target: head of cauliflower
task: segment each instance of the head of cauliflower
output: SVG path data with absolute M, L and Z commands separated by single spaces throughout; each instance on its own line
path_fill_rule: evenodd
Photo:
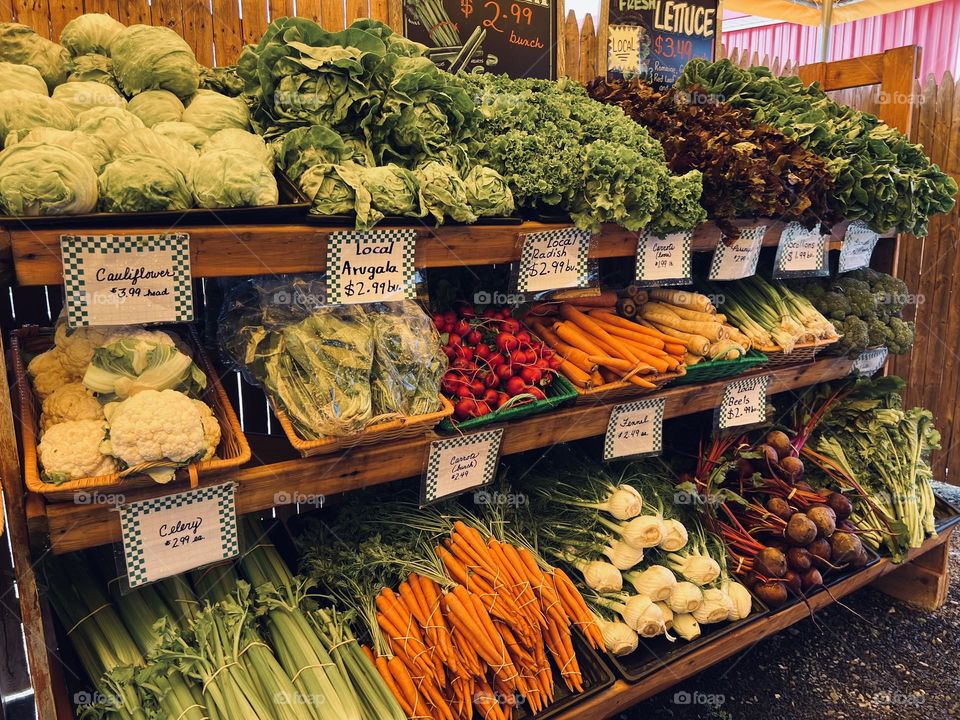
M 208 450 L 203 418 L 196 404 L 185 394 L 170 389 L 161 391 L 144 390 L 122 401 L 108 404 L 104 409 L 109 425 L 109 437 L 102 445 L 103 451 L 115 457 L 128 468 L 146 463 L 169 461 L 171 465 L 144 470 L 159 482 L 167 482 L 173 478 L 176 467 L 203 459 Z
M 27 368 L 27 372 L 31 377 L 36 395 L 43 400 L 59 387 L 79 379 L 79 376 L 73 376 L 65 363 L 65 356 L 62 350 L 55 347 L 32 358 Z
M 53 426 L 46 432 L 38 446 L 38 453 L 45 481 L 60 484 L 68 481 L 111 474 L 117 471 L 117 465 L 114 458 L 102 452 L 100 446 L 106 434 L 106 423 L 102 420 L 71 420 Z
M 78 382 L 73 382 L 60 386 L 43 400 L 40 424 L 42 432 L 46 432 L 52 426 L 71 420 L 104 420 L 103 407 L 88 389 Z

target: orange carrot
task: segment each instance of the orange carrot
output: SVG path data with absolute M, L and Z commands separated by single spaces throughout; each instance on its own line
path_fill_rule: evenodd
M 647 347 L 663 350 L 666 342 L 657 338 L 610 324 L 603 320 L 596 320 L 610 335 L 622 338 L 632 340 Z
M 413 717 L 414 713 L 413 707 L 405 694 L 401 690 L 396 680 L 390 670 L 387 660 L 382 655 L 375 658 L 375 666 L 378 672 L 392 694 L 401 706 L 405 714 L 409 717 Z
M 603 349 L 593 341 L 592 337 L 583 332 L 579 327 L 572 323 L 566 322 L 558 322 L 553 325 L 554 332 L 564 341 L 590 355 L 608 355 Z
M 610 308 L 615 307 L 618 300 L 617 292 L 611 291 L 606 291 L 593 295 L 581 294 L 585 291 L 579 290 L 570 290 L 568 291 L 559 291 L 553 295 L 554 299 L 561 299 L 567 301 L 563 304 L 574 304 L 597 308 Z
M 636 333 L 653 337 L 666 342 L 670 340 L 670 337 L 658 331 L 627 319 L 608 311 L 598 310 L 590 312 L 591 317 L 595 320 L 602 320 L 608 324 L 617 326 Z
M 560 365 L 559 370 L 572 382 L 577 385 L 584 388 L 588 388 L 592 386 L 591 376 L 568 360 L 562 359 Z
M 568 306 L 561 306 L 560 314 L 563 318 L 572 322 L 589 334 L 600 339 L 613 348 L 618 356 L 637 361 L 639 358 L 634 357 L 630 349 L 621 343 L 620 339 L 607 333 L 597 321 L 588 315 Z

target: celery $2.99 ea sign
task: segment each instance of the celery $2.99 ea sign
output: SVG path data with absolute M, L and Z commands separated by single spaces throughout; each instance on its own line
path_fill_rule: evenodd
M 673 85 L 689 61 L 694 58 L 713 59 L 716 39 L 718 4 L 717 0 L 693 0 L 689 2 L 676 2 L 672 0 L 607 0 L 609 5 L 607 48 L 607 75 L 609 79 L 638 79 L 645 80 L 659 90 Z

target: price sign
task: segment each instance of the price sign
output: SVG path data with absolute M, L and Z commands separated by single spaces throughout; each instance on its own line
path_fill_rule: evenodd
M 853 370 L 854 374 L 868 377 L 872 376 L 885 366 L 888 356 L 888 350 L 886 347 L 867 349 L 855 358 L 853 365 Z
M 476 433 L 433 441 L 430 445 L 427 466 L 423 480 L 421 494 L 421 506 L 493 482 L 495 475 L 503 432 L 503 427 Z
M 718 0 L 690 0 L 686 2 L 665 2 L 661 0 L 609 0 L 607 41 L 608 79 L 643 79 L 659 90 L 673 85 L 689 61 L 696 57 L 713 60 L 717 27 Z
M 645 286 L 691 283 L 691 250 L 692 232 L 670 234 L 662 238 L 646 233 L 641 234 L 638 241 L 636 268 L 636 283 Z
M 129 586 L 133 588 L 236 556 L 239 552 L 234 494 L 235 483 L 222 484 L 119 506 L 125 561 Z
M 866 224 L 861 221 L 857 221 L 850 224 L 847 228 L 841 250 L 839 264 L 839 272 L 843 273 L 869 266 L 874 250 L 879 238 L 877 233 L 869 229 Z
M 587 231 L 571 228 L 521 235 L 522 249 L 516 284 L 518 293 L 536 292 L 559 289 L 587 287 L 589 280 L 589 250 L 591 234 Z
M 662 428 L 666 398 L 658 398 L 627 403 L 616 406 L 611 413 L 604 444 L 604 460 L 608 461 L 619 458 L 658 455 L 662 449 Z
M 426 2 L 419 0 L 399 0 L 403 10 L 403 36 L 427 46 L 426 56 L 439 67 L 452 73 L 462 71 L 503 73 L 515 78 L 555 79 L 557 75 L 558 17 L 562 7 L 554 0 L 433 0 Z
M 413 228 L 392 230 L 346 231 L 332 233 L 327 244 L 328 302 L 334 304 L 350 304 L 397 301 L 416 298 L 415 262 L 416 232 Z
M 716 427 L 720 430 L 726 430 L 736 428 L 744 428 L 765 422 L 767 413 L 767 389 L 771 379 L 769 375 L 765 375 L 733 381 L 725 386 L 721 404 L 717 411 L 716 418 Z
M 829 275 L 829 269 L 826 248 L 826 239 L 817 228 L 809 230 L 799 223 L 790 223 L 783 230 L 778 246 L 773 275 L 775 278 L 788 277 L 812 277 Z
M 762 225 L 743 229 L 738 239 L 729 245 L 722 239 L 718 244 L 712 259 L 709 276 L 709 280 L 737 280 L 752 276 L 755 274 L 766 226 Z
M 96 236 L 62 235 L 60 240 L 69 327 L 171 322 L 188 322 L 193 320 L 193 303 L 189 235 L 184 232 L 152 235 L 100 235 Z

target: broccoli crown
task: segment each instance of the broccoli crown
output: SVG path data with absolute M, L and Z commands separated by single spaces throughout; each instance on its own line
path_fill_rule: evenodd
M 893 335 L 892 331 L 884 320 L 878 317 L 875 317 L 867 322 L 868 332 L 868 346 L 873 347 L 887 345 Z
M 878 305 L 882 307 L 884 312 L 889 315 L 897 315 L 904 309 L 908 296 L 908 287 L 903 280 L 869 268 L 864 268 L 850 273 L 844 277 L 868 283 Z
M 867 323 L 852 314 L 836 325 L 837 332 L 842 336 L 836 348 L 838 352 L 850 355 L 857 355 L 869 345 L 869 331 Z
M 847 297 L 850 305 L 850 314 L 863 317 L 876 313 L 878 304 L 876 295 L 872 292 L 869 283 L 859 279 L 848 276 L 843 276 L 834 283 L 834 289 Z
M 889 351 L 894 354 L 906 354 L 910 349 L 914 343 L 915 331 L 914 323 L 904 321 L 898 317 L 892 317 L 889 322 L 890 336 L 888 343 Z
M 849 299 L 842 293 L 831 291 L 826 291 L 816 298 L 811 300 L 816 308 L 831 321 L 842 320 L 850 314 L 852 309 Z

